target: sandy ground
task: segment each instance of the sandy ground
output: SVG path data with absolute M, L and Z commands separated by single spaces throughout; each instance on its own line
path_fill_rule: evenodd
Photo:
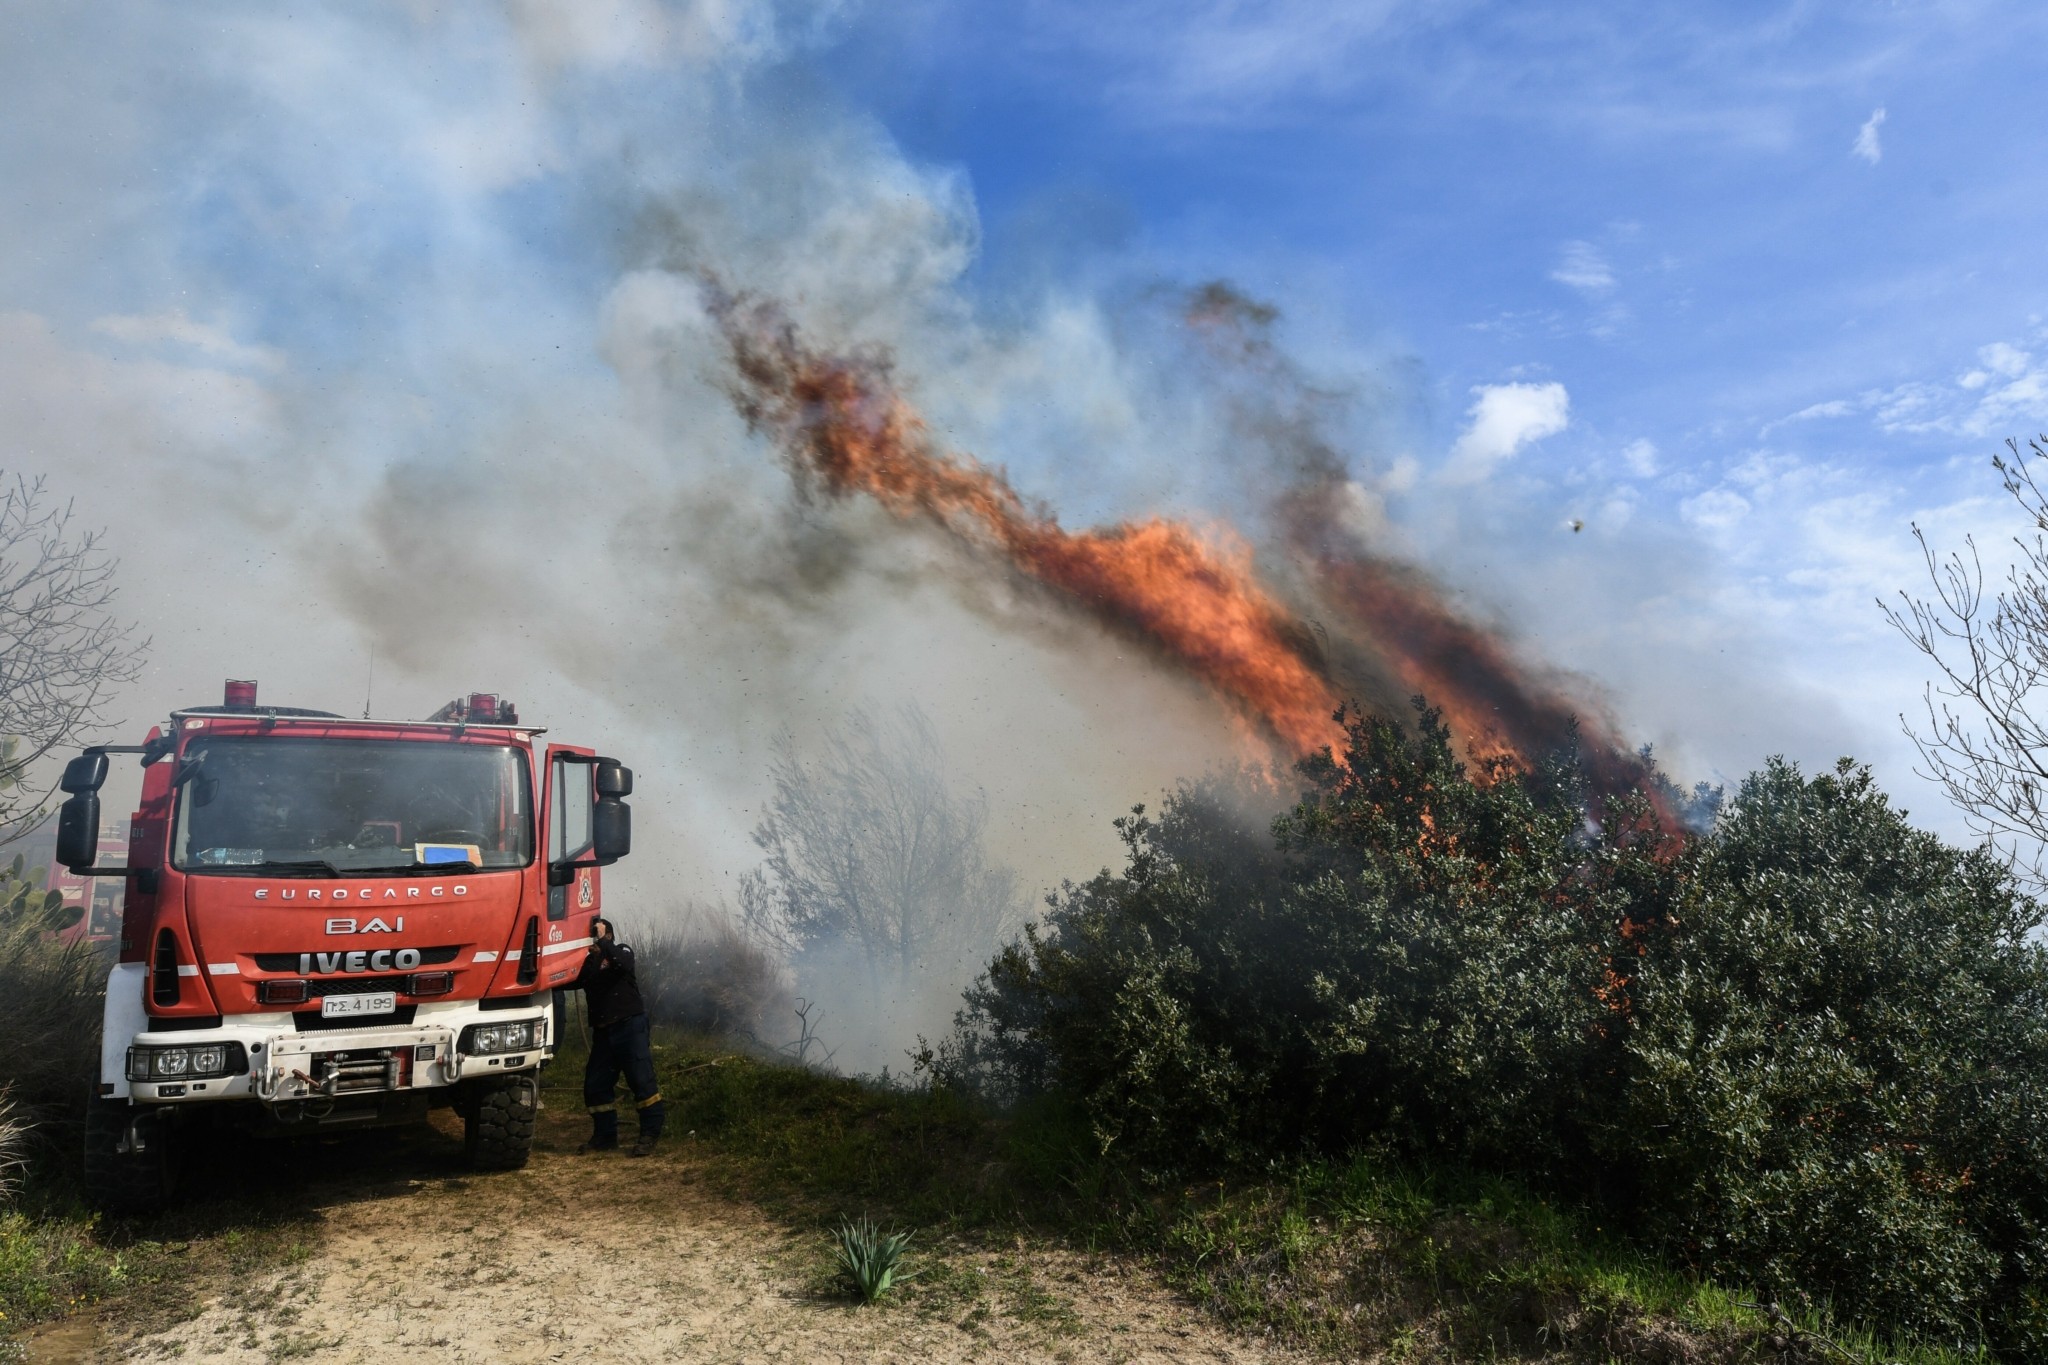
M 932 1247 L 914 1260 L 924 1275 L 880 1308 L 858 1308 L 833 1292 L 825 1240 L 816 1230 L 795 1231 L 707 1187 L 685 1141 L 644 1162 L 617 1155 L 579 1159 L 558 1133 L 523 1171 L 491 1176 L 406 1178 L 403 1170 L 320 1208 L 322 1232 L 302 1262 L 218 1288 L 195 1317 L 161 1332 L 71 1323 L 31 1341 L 33 1360 L 584 1362 L 1039 1361 L 1204 1362 L 1295 1361 L 1293 1353 L 1235 1336 L 1126 1261 L 1043 1247 Z

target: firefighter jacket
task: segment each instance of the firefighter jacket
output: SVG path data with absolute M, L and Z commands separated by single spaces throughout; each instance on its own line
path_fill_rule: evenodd
M 585 991 L 590 1023 L 595 1028 L 602 1028 L 645 1013 L 644 1005 L 637 987 L 632 949 L 608 937 L 595 941 L 574 984 L 575 988 Z

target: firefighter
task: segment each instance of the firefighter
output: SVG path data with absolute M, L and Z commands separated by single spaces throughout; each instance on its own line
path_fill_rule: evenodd
M 616 940 L 611 923 L 600 917 L 592 922 L 592 941 L 574 986 L 585 992 L 592 1039 L 584 1079 L 584 1098 L 594 1124 L 590 1138 L 578 1149 L 584 1153 L 616 1149 L 619 1145 L 616 1085 L 622 1073 L 637 1105 L 639 1133 L 630 1154 L 637 1157 L 651 1154 L 664 1124 L 665 1106 L 659 1092 L 652 1061 L 648 1020 L 636 983 L 632 949 Z

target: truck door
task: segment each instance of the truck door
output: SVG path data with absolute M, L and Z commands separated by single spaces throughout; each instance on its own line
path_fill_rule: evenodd
M 541 960 L 537 985 L 560 990 L 579 971 L 590 936 L 590 923 L 601 907 L 600 869 L 573 865 L 590 857 L 592 845 L 592 809 L 594 797 L 594 750 L 573 746 L 547 746 L 544 803 L 547 896 L 544 923 L 539 934 Z
M 565 943 L 590 937 L 590 923 L 598 911 L 600 887 L 597 868 L 576 868 L 570 865 L 590 858 L 590 818 L 596 769 L 590 762 L 596 751 L 568 745 L 548 745 L 547 750 L 547 789 L 540 816 L 547 824 L 547 920 L 541 932 L 543 961 L 540 984 L 560 984 L 550 979 L 563 966 L 582 966 L 582 953 L 566 963 L 548 961 L 566 952 Z
M 598 906 L 596 868 L 567 868 L 568 864 L 589 857 L 592 844 L 591 812 L 594 799 L 592 749 L 550 744 L 546 752 L 548 767 L 545 814 L 548 832 L 547 846 L 549 891 L 547 917 L 550 922 L 560 922 L 580 912 L 595 914 Z

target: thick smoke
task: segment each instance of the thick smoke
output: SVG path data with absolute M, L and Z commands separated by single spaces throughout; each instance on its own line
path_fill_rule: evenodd
M 1421 572 L 1374 552 L 1338 514 L 1350 485 L 1344 462 L 1302 407 L 1302 387 L 1265 335 L 1275 312 L 1215 283 L 1195 293 L 1186 312 L 1191 327 L 1236 333 L 1224 356 L 1266 382 L 1267 402 L 1239 416 L 1246 439 L 1271 455 L 1257 464 L 1274 482 L 1267 508 L 1298 596 L 1314 604 L 1334 632 L 1286 605 L 1256 572 L 1251 551 L 1228 525 L 1203 533 L 1183 522 L 1156 517 L 1077 532 L 1064 529 L 1052 508 L 1029 505 L 998 470 L 938 448 L 924 419 L 902 399 L 885 354 L 828 355 L 809 346 L 779 307 L 714 291 L 709 303 L 733 354 L 735 402 L 750 424 L 781 443 L 800 492 L 867 498 L 901 522 L 939 530 L 975 558 L 976 577 L 1011 578 L 1044 590 L 1050 604 L 1134 644 L 1163 669 L 1192 677 L 1294 759 L 1342 743 L 1334 713 L 1347 700 L 1396 716 L 1410 697 L 1425 696 L 1441 709 L 1471 753 L 1528 767 L 1568 747 L 1582 748 L 1596 790 L 1617 794 L 1642 784 L 1647 774 L 1581 700 L 1516 663 L 1503 640 L 1457 615 Z
M 0 148 L 0 426 L 11 468 L 47 470 L 124 557 L 125 606 L 157 640 L 150 672 L 127 707 L 135 729 L 174 705 L 212 699 L 223 676 L 258 677 L 269 701 L 415 716 L 472 687 L 501 690 L 558 737 L 593 743 L 637 768 L 638 852 L 607 875 L 607 903 L 630 933 L 689 901 L 732 900 L 751 867 L 776 737 L 802 754 L 856 707 L 922 706 L 966 789 L 986 792 L 988 856 L 1039 888 L 1116 858 L 1110 816 L 1187 776 L 1241 757 L 1249 733 L 1313 743 L 1319 707 L 1353 691 L 1393 702 L 1480 661 L 1519 680 L 1520 712 L 1483 688 L 1461 702 L 1509 745 L 1528 748 L 1566 712 L 1605 725 L 1581 687 L 1537 674 L 1399 560 L 1405 533 L 1391 506 L 1411 384 L 1400 364 L 1346 363 L 1343 385 L 1313 379 L 1273 342 L 1274 317 L 1230 291 L 1159 287 L 1138 259 L 989 311 L 968 278 L 981 250 L 981 219 L 963 175 L 913 164 L 873 121 L 827 94 L 806 63 L 833 35 L 839 7 L 750 0 L 569 6 L 348 7 L 293 14 L 127 5 L 87 23 L 69 6 L 19 6 L 0 24 L 0 69 L 17 115 Z M 1008 474 L 1009 520 L 1048 551 L 1049 498 L 1069 524 L 1146 526 L 1199 577 L 1226 570 L 1264 595 L 1247 615 L 1311 681 L 1283 728 L 1228 702 L 1230 662 L 1175 663 L 1121 606 L 1113 574 L 1055 593 L 1046 575 L 993 572 L 982 536 L 791 478 L 784 414 L 737 404 L 732 299 L 778 300 L 808 355 L 891 358 L 892 389 L 941 451 L 971 451 Z M 1417 602 L 1447 631 L 1429 648 L 1386 649 Z

